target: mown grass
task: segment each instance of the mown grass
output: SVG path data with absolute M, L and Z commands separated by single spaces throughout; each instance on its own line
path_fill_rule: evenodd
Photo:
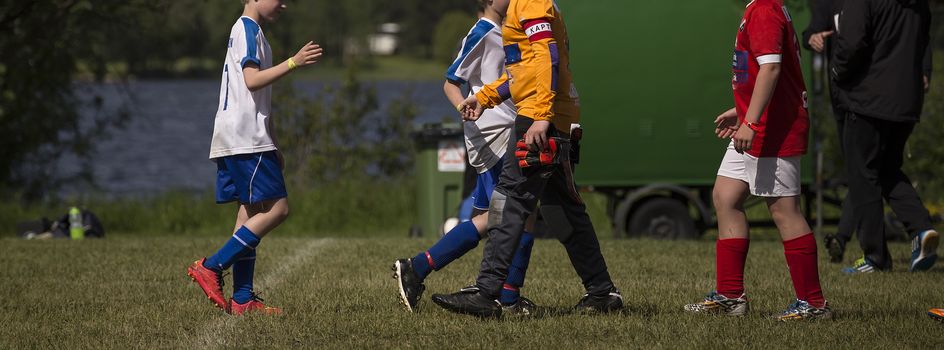
M 681 305 L 698 299 L 713 286 L 713 245 L 710 237 L 698 241 L 602 240 L 602 244 L 612 277 L 623 292 L 628 308 L 623 313 L 595 316 L 571 314 L 567 311 L 583 293 L 561 245 L 552 240 L 537 241 L 524 293 L 544 309 L 535 319 L 483 320 L 442 311 L 427 299 L 433 293 L 450 292 L 472 281 L 481 256 L 481 247 L 427 279 L 427 290 L 417 314 L 407 313 L 398 303 L 389 265 L 395 258 L 410 256 L 432 244 L 432 239 L 382 238 L 323 238 L 292 236 L 298 232 L 283 232 L 264 239 L 258 255 L 256 286 L 268 303 L 285 308 L 286 316 L 232 318 L 215 309 L 185 274 L 185 266 L 198 257 L 212 253 L 226 236 L 142 236 L 114 235 L 104 240 L 68 241 L 42 241 L 0 240 L 0 293 L 4 296 L 0 301 L 0 348 L 68 347 L 73 348 L 489 348 L 792 348 L 931 348 L 940 345 L 941 325 L 923 315 L 927 308 L 944 305 L 939 286 L 944 268 L 916 275 L 904 272 L 908 245 L 892 244 L 897 266 L 895 272 L 851 277 L 840 274 L 837 266 L 820 259 L 824 290 L 837 316 L 831 321 L 779 324 L 764 317 L 782 310 L 794 296 L 778 240 L 770 235 L 756 234 L 748 260 L 747 289 L 752 301 L 752 315 L 740 319 L 692 316 L 681 312 Z

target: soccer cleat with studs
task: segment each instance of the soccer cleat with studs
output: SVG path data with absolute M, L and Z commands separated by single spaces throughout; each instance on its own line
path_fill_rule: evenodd
M 205 258 L 196 261 L 187 268 L 187 273 L 193 281 L 197 283 L 207 296 L 212 303 L 224 311 L 229 312 L 229 304 L 226 300 L 222 288 L 224 284 L 223 279 L 223 273 L 204 267 L 203 263 L 207 259 Z
M 749 303 L 743 294 L 737 298 L 729 298 L 714 291 L 712 291 L 700 302 L 685 305 L 684 310 L 691 313 L 710 314 L 716 314 L 728 316 L 744 316 L 750 311 Z
M 414 312 L 425 289 L 424 285 L 413 269 L 411 259 L 399 259 L 394 262 L 391 268 L 394 272 L 392 277 L 397 280 L 397 284 L 399 295 L 399 302 L 406 307 L 409 312 Z
M 263 300 L 257 294 L 253 293 L 251 298 L 248 302 L 241 304 L 238 303 L 234 300 L 230 299 L 230 313 L 235 316 L 239 316 L 247 314 L 278 315 L 282 315 L 283 312 L 281 308 L 273 307 L 265 305 Z
M 450 294 L 434 294 L 432 297 L 433 302 L 445 309 L 452 312 L 472 315 L 484 318 L 500 318 L 502 315 L 502 307 L 498 301 L 486 296 L 481 292 L 473 293 L 458 292 Z
M 863 257 L 858 259 L 854 262 L 853 266 L 844 268 L 842 271 L 843 273 L 851 275 L 861 274 L 874 273 L 877 269 L 867 258 Z
M 934 308 L 927 311 L 928 316 L 935 320 L 940 322 L 944 322 L 944 308 Z
M 824 245 L 827 250 L 831 263 L 842 263 L 845 248 L 843 243 L 839 239 L 836 235 L 827 235 L 823 237 L 824 241 Z
M 778 321 L 785 322 L 789 321 L 802 320 L 831 319 L 832 317 L 832 312 L 827 303 L 824 302 L 823 306 L 819 308 L 812 306 L 807 301 L 797 300 L 780 314 L 774 317 Z
M 579 302 L 573 307 L 579 312 L 595 312 L 606 313 L 619 310 L 623 308 L 623 300 L 619 290 L 614 287 L 606 294 L 598 295 L 585 294 Z
M 911 261 L 909 271 L 914 272 L 929 270 L 935 263 L 937 259 L 937 249 L 939 242 L 939 233 L 934 230 L 927 230 L 920 233 L 914 237 Z
M 516 303 L 509 305 L 502 305 L 502 315 L 509 317 L 529 317 L 534 315 L 536 311 L 537 307 L 535 303 L 529 299 L 521 296 L 520 295 Z

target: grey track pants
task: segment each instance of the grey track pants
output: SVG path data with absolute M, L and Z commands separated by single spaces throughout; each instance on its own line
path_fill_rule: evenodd
M 517 140 L 521 139 L 533 123 L 533 119 L 517 116 L 515 124 L 515 136 L 510 138 L 502 173 L 490 203 L 488 236 L 479 275 L 476 282 L 481 291 L 493 299 L 499 296 L 527 219 L 535 209 L 540 200 L 543 217 L 552 231 L 565 233 L 559 236 L 575 269 L 588 293 L 594 295 L 607 294 L 613 287 L 595 232 L 584 205 L 574 189 L 572 180 L 566 174 L 571 170 L 568 158 L 569 149 L 562 149 L 563 165 L 521 168 L 514 156 Z M 552 125 L 548 136 L 561 136 Z

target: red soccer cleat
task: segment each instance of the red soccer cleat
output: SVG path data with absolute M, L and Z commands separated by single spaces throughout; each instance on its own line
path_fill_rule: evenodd
M 280 308 L 267 306 L 263 304 L 263 300 L 254 294 L 251 300 L 243 304 L 239 304 L 234 300 L 230 300 L 230 314 L 237 316 L 249 313 L 258 313 L 266 315 L 282 315 L 282 309 Z
M 940 308 L 936 308 L 934 309 L 930 309 L 928 312 L 929 317 L 930 317 L 935 320 L 944 322 L 944 309 Z
M 223 310 L 229 313 L 229 304 L 227 303 L 222 291 L 223 283 L 223 277 L 222 272 L 217 272 L 207 268 L 202 263 L 207 259 L 205 258 L 196 261 L 188 267 L 187 274 L 191 277 L 193 281 L 197 283 L 205 293 L 210 301 Z

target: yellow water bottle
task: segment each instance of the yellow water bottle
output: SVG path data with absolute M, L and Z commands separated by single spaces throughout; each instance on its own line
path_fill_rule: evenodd
M 70 232 L 71 238 L 74 240 L 80 240 L 84 239 L 85 234 L 85 230 L 82 218 L 82 214 L 80 209 L 76 207 L 72 207 L 69 212 Z

